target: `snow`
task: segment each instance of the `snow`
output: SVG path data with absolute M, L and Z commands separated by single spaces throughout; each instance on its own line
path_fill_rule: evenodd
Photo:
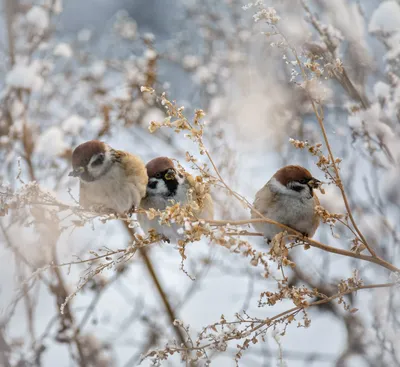
M 27 12 L 26 17 L 26 19 L 31 25 L 40 30 L 44 30 L 47 29 L 50 23 L 49 15 L 47 11 L 45 11 L 43 7 L 39 6 L 34 6 Z
M 83 42 L 87 42 L 91 39 L 92 35 L 92 31 L 89 29 L 84 29 L 80 30 L 77 37 L 78 41 Z
M 399 56 L 400 52 L 400 32 L 396 32 L 391 36 L 387 38 L 387 43 L 389 46 L 390 50 L 386 53 L 385 58 L 385 59 L 389 60 L 393 60 L 397 58 Z
M 390 98 L 390 87 L 388 84 L 381 81 L 378 81 L 374 86 L 374 94 L 376 98 L 383 98 L 387 100 Z
M 13 117 L 15 119 L 21 116 L 25 110 L 25 106 L 24 105 L 20 100 L 16 99 L 12 101 L 12 104 L 10 110 L 11 114 Z
M 107 69 L 106 64 L 104 61 L 99 60 L 92 63 L 89 69 L 89 72 L 92 77 L 96 79 L 103 77 L 106 70 Z
M 59 14 L 63 11 L 63 3 L 62 5 L 63 0 L 43 0 L 43 6 L 49 9 L 52 9 L 53 12 L 58 15 Z
M 66 43 L 60 43 L 55 47 L 53 52 L 55 56 L 66 57 L 64 58 L 69 58 L 74 54 L 70 45 Z
M 119 86 L 110 92 L 110 96 L 111 98 L 116 100 L 127 101 L 131 100 L 131 91 L 129 87 L 130 86 L 125 85 L 123 86 Z
M 52 0 L 53 7 L 52 8 L 53 12 L 58 15 L 59 14 L 63 11 L 63 7 L 62 0 Z
M 89 123 L 92 130 L 96 131 L 96 132 L 101 130 L 104 124 L 104 120 L 99 117 L 94 117 L 96 118 L 91 119 Z
M 209 67 L 205 66 L 200 66 L 197 70 L 195 74 L 193 75 L 193 79 L 197 84 L 201 84 L 209 82 L 213 79 L 213 75 Z
M 384 117 L 384 115 L 379 104 L 380 103 L 373 103 L 370 108 L 366 110 L 362 110 L 357 113 L 353 115 L 349 116 L 348 121 L 349 126 L 354 129 L 362 130 L 365 128 L 369 133 L 374 134 L 382 141 L 386 143 L 390 142 L 394 137 L 394 133 L 391 127 L 381 121 L 381 117 Z
M 321 206 L 328 210 L 330 213 L 341 214 L 347 213 L 340 190 L 336 186 L 330 185 L 324 185 L 325 194 L 321 194 L 317 192 L 318 197 L 320 201 Z
M 375 103 L 370 108 L 366 110 L 362 110 L 357 113 L 353 115 L 350 115 L 348 119 L 348 123 L 351 128 L 358 129 L 362 129 L 363 127 L 363 122 L 367 128 L 368 127 L 373 124 L 377 121 L 379 120 L 379 116 L 380 110 L 379 105 Z
M 379 31 L 388 32 L 392 32 L 400 30 L 400 5 L 394 0 L 382 2 L 372 15 L 371 18 L 368 29 L 369 29 L 369 32 L 375 32 Z
M 154 34 L 150 32 L 147 32 L 143 34 L 143 38 L 146 42 L 150 42 L 151 43 L 155 41 L 155 36 Z
M 13 68 L 6 76 L 6 84 L 11 87 L 30 90 L 39 90 L 43 84 L 43 80 L 41 76 L 37 74 L 37 68 L 33 65 L 26 66 L 21 64 L 16 64 Z
M 185 55 L 183 59 L 183 64 L 184 68 L 191 70 L 195 69 L 199 64 L 199 60 L 197 56 L 191 55 Z
M 38 153 L 43 154 L 49 157 L 57 156 L 63 154 L 66 149 L 68 149 L 68 145 L 64 141 L 64 133 L 59 127 L 53 126 L 46 130 L 39 136 L 34 150 Z
M 64 131 L 73 135 L 78 135 L 79 133 L 82 129 L 85 124 L 86 120 L 80 116 L 75 114 L 64 120 L 62 124 L 62 128 Z
M 145 58 L 149 60 L 155 60 L 157 57 L 158 56 L 156 51 L 152 49 L 147 49 L 144 54 Z
M 208 111 L 208 115 L 214 119 L 221 118 L 223 117 L 224 111 L 227 105 L 227 102 L 225 98 L 221 97 L 216 97 L 211 100 L 210 105 Z
M 151 121 L 161 122 L 164 120 L 165 116 L 165 114 L 158 108 L 154 107 L 147 110 L 147 111 L 144 115 L 141 122 L 142 126 L 148 127 Z

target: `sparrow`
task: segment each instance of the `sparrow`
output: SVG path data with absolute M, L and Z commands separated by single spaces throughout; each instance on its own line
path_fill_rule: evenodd
M 80 185 L 79 204 L 86 208 L 93 207 L 97 209 L 103 209 L 120 214 L 130 214 L 140 205 L 141 199 L 145 196 L 148 179 L 147 172 L 143 161 L 138 157 L 127 152 L 116 150 L 103 142 L 95 140 L 90 140 L 76 147 L 72 154 L 72 163 L 73 169 L 68 176 L 79 177 L 80 181 Z
M 195 201 L 195 193 L 194 189 L 195 181 L 193 177 L 187 173 L 183 174 L 177 171 L 172 160 L 166 157 L 158 157 L 148 162 L 146 166 L 147 172 L 149 178 L 147 186 L 146 196 L 141 203 L 141 207 L 146 210 L 151 209 L 164 210 L 169 206 L 179 203 L 182 205 L 189 203 L 190 198 Z M 164 241 L 168 242 L 172 241 L 176 243 L 179 239 L 183 239 L 183 234 L 180 225 L 174 223 L 161 225 L 159 222 L 159 217 L 149 220 L 145 214 L 138 216 L 139 223 L 146 233 L 151 227 L 159 234 L 163 236 Z M 206 193 L 201 207 L 198 212 L 193 213 L 201 219 L 213 219 L 214 208 L 212 199 L 210 194 Z
M 257 211 L 265 217 L 290 227 L 300 232 L 305 236 L 312 237 L 315 233 L 319 225 L 319 217 L 315 211 L 315 207 L 319 205 L 319 201 L 313 190 L 321 185 L 320 181 L 313 177 L 309 171 L 303 167 L 295 165 L 290 165 L 279 169 L 265 185 L 257 192 L 251 213 L 251 218 L 261 218 Z M 253 223 L 254 228 L 258 231 L 263 233 L 269 243 L 277 233 L 283 232 L 282 228 L 272 224 L 264 223 Z

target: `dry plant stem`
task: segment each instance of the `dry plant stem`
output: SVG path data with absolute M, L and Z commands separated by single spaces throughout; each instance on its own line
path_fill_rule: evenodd
M 7 367 L 11 367 L 11 364 L 8 357 L 11 353 L 11 348 L 7 343 L 5 338 L 3 334 L 3 325 L 0 329 L 0 362 L 4 363 L 0 365 Z
M 372 249 L 359 229 L 354 219 L 343 185 L 338 169 L 336 165 L 334 157 L 328 139 L 323 121 L 323 117 L 321 117 L 316 108 L 314 101 L 310 98 L 313 109 L 319 123 L 329 154 L 336 176 L 336 183 L 340 190 L 342 195 L 345 206 L 351 222 L 355 230 L 363 243 L 373 257 L 377 257 L 376 252 Z
M 13 28 L 12 26 L 14 13 L 13 10 L 13 1 L 16 1 L 14 0 L 4 0 L 4 5 L 6 21 L 7 36 L 8 46 L 8 52 L 11 66 L 15 65 L 15 45 L 14 41 Z
M 359 101 L 361 105 L 365 110 L 370 107 L 370 103 L 366 97 L 361 95 L 361 94 L 355 86 L 348 75 L 345 67 L 342 67 L 342 79 L 335 74 L 335 78 L 343 88 L 349 95 L 352 98 Z M 316 21 L 315 17 L 312 15 L 310 10 L 303 0 L 302 4 L 307 13 L 310 15 L 310 19 L 311 23 L 320 35 L 324 41 L 328 49 L 331 54 L 332 58 L 336 58 L 336 54 L 335 49 L 332 42 L 326 34 L 320 27 Z M 388 153 L 390 157 L 390 152 L 388 152 Z
M 374 263 L 394 272 L 400 272 L 400 269 L 380 258 L 375 256 L 371 256 L 359 254 L 349 251 L 329 246 L 307 237 L 305 237 L 299 232 L 289 227 L 275 221 L 271 220 L 267 218 L 257 218 L 253 219 L 250 219 L 234 221 L 220 220 L 206 220 L 204 221 L 212 226 L 240 225 L 244 225 L 254 223 L 268 223 L 276 225 L 289 232 L 293 234 L 298 238 L 307 243 L 311 246 L 321 249 L 325 251 L 358 259 L 363 260 Z
M 323 112 L 321 106 L 321 114 L 319 113 L 315 103 L 313 99 L 307 91 L 307 94 L 311 102 L 314 113 L 318 121 L 329 154 L 336 177 L 336 183 L 340 190 L 342 195 L 345 206 L 351 222 L 355 230 L 359 236 L 361 240 L 373 257 L 377 257 L 375 251 L 370 247 L 365 238 L 359 229 L 353 217 L 343 185 L 338 168 L 337 167 L 333 153 L 327 136 L 323 120 Z M 293 47 L 289 46 L 293 53 L 295 57 L 301 71 L 303 79 L 305 82 L 308 80 L 307 75 L 298 56 L 296 51 Z M 281 31 L 280 33 L 285 40 L 288 45 L 290 45 L 288 41 Z
M 153 265 L 149 256 L 147 252 L 147 249 L 143 247 L 139 247 L 138 250 L 140 255 L 143 259 L 147 269 L 153 282 L 156 287 L 160 297 L 164 305 L 167 314 L 172 326 L 177 317 L 175 316 L 175 312 L 170 303 L 167 295 L 163 288 L 155 271 Z M 186 345 L 184 336 L 181 329 L 178 327 L 174 327 L 175 332 L 179 342 L 182 345 Z M 129 228 L 129 224 L 125 220 L 123 223 L 133 242 L 135 240 L 134 236 L 134 232 L 132 228 Z
M 79 336 L 77 332 L 75 320 L 70 307 L 69 303 L 65 303 L 65 308 L 64 315 L 59 317 L 67 317 L 71 324 L 70 326 L 72 330 L 76 330 L 72 338 L 76 346 L 79 356 L 79 365 L 82 367 L 86 367 L 87 365 L 86 357 L 81 344 L 79 340 Z M 53 272 L 58 282 L 57 287 L 58 285 L 59 290 L 62 295 L 62 301 L 67 300 L 68 295 L 62 273 L 58 266 L 53 267 Z M 53 262 L 55 265 L 58 264 L 56 250 L 56 244 L 55 244 L 52 252 Z M 57 294 L 54 295 L 57 297 Z
M 258 321 L 260 324 L 254 327 L 249 331 L 253 333 L 265 326 L 269 327 L 273 321 L 279 320 L 281 318 L 291 314 L 300 312 L 301 310 L 306 309 L 310 307 L 327 303 L 342 296 L 365 289 L 388 288 L 396 285 L 398 283 L 385 283 L 383 284 L 377 284 L 360 286 L 354 289 L 350 289 L 346 291 L 338 293 L 330 297 L 325 298 L 311 303 L 306 307 L 302 306 L 297 306 L 273 316 L 273 317 Z M 202 346 L 185 349 L 176 349 L 177 351 L 197 350 L 203 350 L 209 347 L 213 347 L 213 343 L 209 343 Z M 228 339 L 229 340 L 233 340 L 233 337 Z M 234 338 L 236 339 L 239 337 L 235 336 Z
M 343 80 L 335 76 L 337 80 L 347 92 L 351 98 L 358 100 L 361 104 L 364 109 L 368 109 L 370 105 L 369 101 L 361 95 L 348 76 L 346 69 L 343 66 L 343 70 L 342 74 Z M 310 21 L 312 25 L 320 35 L 327 47 L 332 57 L 332 58 L 336 58 L 335 48 L 332 43 L 326 32 L 323 31 L 317 22 L 317 20 L 305 2 L 301 1 L 303 7 L 310 18 Z
M 53 290 L 51 289 L 56 298 L 58 306 L 62 306 L 60 302 L 61 298 L 64 300 L 68 298 L 68 294 L 61 270 L 58 266 L 57 251 L 57 244 L 59 235 L 54 238 L 54 244 L 52 250 L 52 262 L 54 266 L 52 266 L 53 273 L 57 280 L 57 287 Z M 82 367 L 86 367 L 87 365 L 86 357 L 79 339 L 79 335 L 78 335 L 74 316 L 68 303 L 65 306 L 65 311 L 64 315 L 60 315 L 61 323 L 63 322 L 63 318 L 66 317 L 70 323 L 67 327 L 71 328 L 74 332 L 72 339 L 72 341 L 75 345 L 79 356 L 79 365 Z M 23 143 L 26 156 L 25 158 L 28 164 L 30 179 L 32 181 L 36 181 L 35 173 L 31 159 L 31 150 L 29 147 L 29 142 L 27 134 L 28 132 L 26 122 L 26 116 L 25 115 L 24 128 Z M 21 94 L 18 95 L 21 101 Z

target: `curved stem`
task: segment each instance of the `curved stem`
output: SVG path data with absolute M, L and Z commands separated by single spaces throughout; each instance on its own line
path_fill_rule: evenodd
M 233 221 L 223 220 L 203 220 L 212 226 L 240 225 L 244 225 L 254 223 L 267 223 L 276 225 L 289 232 L 293 234 L 297 237 L 311 246 L 321 249 L 325 251 L 333 253 L 363 260 L 377 264 L 393 272 L 400 272 L 400 269 L 386 261 L 376 256 L 371 256 L 359 254 L 350 251 L 337 248 L 327 245 L 310 238 L 304 236 L 299 232 L 287 226 L 267 218 L 257 218 L 253 219 L 249 219 Z

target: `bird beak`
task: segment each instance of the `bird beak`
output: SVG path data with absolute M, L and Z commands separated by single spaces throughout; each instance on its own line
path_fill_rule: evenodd
M 171 169 L 169 169 L 165 175 L 166 176 L 164 176 L 166 180 L 171 180 L 175 179 L 175 171 Z
M 80 177 L 83 172 L 85 171 L 84 167 L 79 167 L 75 169 L 68 174 L 68 176 L 76 177 Z
M 319 179 L 313 178 L 310 180 L 309 180 L 307 184 L 312 188 L 317 189 L 321 185 L 321 181 L 317 180 Z

